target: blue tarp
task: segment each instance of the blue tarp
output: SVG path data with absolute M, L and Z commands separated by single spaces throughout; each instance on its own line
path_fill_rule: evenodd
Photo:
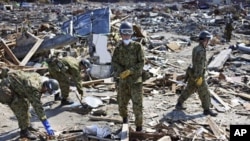
M 110 32 L 110 9 L 108 8 L 101 8 L 103 9 L 98 9 L 86 12 L 86 13 L 79 15 L 73 17 L 73 31 L 74 35 L 78 35 L 83 36 L 90 34 L 91 32 L 94 34 L 106 34 Z M 63 32 L 69 33 L 70 21 L 71 20 L 64 22 L 61 28 Z

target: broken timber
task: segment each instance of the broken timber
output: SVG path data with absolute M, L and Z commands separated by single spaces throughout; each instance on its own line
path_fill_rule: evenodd
M 172 86 L 172 92 L 175 93 L 176 93 L 176 83 L 173 83 Z M 176 82 L 177 75 L 175 71 L 173 75 L 173 80 L 175 80 Z
M 224 64 L 230 56 L 230 55 L 232 51 L 231 49 L 228 49 L 221 51 L 208 66 L 207 68 L 210 70 L 220 70 L 222 69 Z
M 231 109 L 228 104 L 229 103 L 225 103 L 216 93 L 211 90 L 209 90 L 212 96 L 224 106 L 226 111 L 230 109 Z
M 104 83 L 104 79 L 100 79 L 98 80 L 86 81 L 81 84 L 84 86 L 96 84 Z
M 89 116 L 89 119 L 92 121 L 105 121 L 117 123 L 122 123 L 122 120 L 118 119 L 111 118 L 105 117 L 101 117 Z
M 165 136 L 163 137 L 156 141 L 171 141 L 171 140 L 170 136 Z
M 20 61 L 19 61 L 11 50 L 5 42 L 5 41 L 1 39 L 2 45 L 2 46 L 6 52 L 9 56 L 10 58 L 11 56 L 11 58 L 16 65 L 19 65 L 20 63 Z
M 34 45 L 30 50 L 28 53 L 21 62 L 20 65 L 24 66 L 24 65 L 28 64 L 27 63 L 33 55 L 37 50 L 42 43 L 43 41 L 43 39 L 40 39 L 28 32 L 28 35 L 29 33 L 31 37 L 32 35 L 34 39 L 35 38 L 37 41 Z
M 144 140 L 152 140 L 156 141 L 164 136 L 166 136 L 162 133 L 151 133 L 137 132 L 130 132 L 129 136 L 131 140 L 135 139 Z
M 229 92 L 229 93 L 234 95 L 237 96 L 238 96 L 246 100 L 250 101 L 250 95 L 248 94 L 241 93 Z
M 35 53 L 41 53 L 47 51 L 51 50 L 49 49 L 54 49 L 64 47 L 62 46 L 70 45 L 78 41 L 78 38 L 76 37 L 74 37 L 68 34 L 60 34 L 62 35 L 58 35 L 53 38 L 49 39 L 45 39 L 39 47 Z M 15 55 L 18 58 L 22 58 L 26 56 L 26 54 L 31 50 L 29 49 L 33 46 L 32 42 L 31 44 L 26 45 L 28 46 L 18 47 L 14 48 L 12 51 Z
M 216 110 L 220 112 L 226 112 L 225 108 L 220 105 L 215 99 L 211 97 L 210 100 L 211 98 L 211 103 L 213 106 L 213 108 L 214 106 Z
M 221 139 L 225 138 L 225 136 L 222 132 L 222 131 L 216 123 L 209 117 L 208 116 L 207 121 L 209 125 L 209 126 L 216 137 L 217 139 Z

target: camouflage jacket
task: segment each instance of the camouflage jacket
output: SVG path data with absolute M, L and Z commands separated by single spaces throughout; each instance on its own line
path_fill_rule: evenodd
M 201 45 L 197 45 L 199 46 L 194 47 L 192 53 L 192 62 L 193 78 L 196 79 L 200 77 L 204 77 L 205 72 L 206 68 L 206 49 Z
M 48 69 L 51 77 L 58 80 L 59 82 L 59 83 L 63 81 L 69 81 L 69 79 L 72 79 L 74 82 L 80 94 L 82 94 L 83 93 L 82 88 L 82 81 L 80 69 L 79 62 L 76 58 L 69 56 L 62 58 L 57 58 L 57 59 L 52 61 L 48 63 Z
M 234 30 L 234 28 L 232 24 L 233 23 L 227 23 L 225 26 L 225 30 L 230 32 Z
M 19 97 L 22 97 L 28 99 L 29 103 L 30 102 L 34 109 L 40 120 L 45 120 L 46 118 L 46 116 L 42 106 L 42 102 L 40 100 L 42 93 L 41 94 L 42 84 L 42 78 L 39 73 L 31 72 L 16 71 L 8 74 L 7 78 L 4 79 L 8 79 L 10 86 L 9 86 L 12 91 Z
M 124 71 L 129 69 L 130 70 L 132 71 L 132 75 L 128 76 L 124 81 L 131 83 L 142 82 L 142 72 L 144 64 L 145 59 L 144 55 L 144 51 L 141 44 L 137 42 L 132 41 L 128 46 L 124 46 L 122 42 L 119 42 L 117 46 L 114 51 L 112 58 L 112 64 L 114 71 L 115 77 L 119 77 L 119 74 Z

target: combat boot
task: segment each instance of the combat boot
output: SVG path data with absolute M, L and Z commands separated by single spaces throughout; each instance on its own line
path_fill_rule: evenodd
M 136 132 L 141 132 L 142 130 L 142 126 L 137 126 L 136 128 Z
M 209 110 L 204 110 L 203 114 L 205 115 L 209 115 L 214 117 L 217 116 L 217 113 L 212 111 L 211 109 L 207 109 Z
M 184 103 L 178 102 L 175 107 L 177 110 L 186 110 L 186 107 L 183 106 L 183 104 Z
M 35 140 L 38 138 L 27 129 L 23 129 L 25 130 L 21 130 L 20 133 L 20 138 L 26 138 L 30 140 Z
M 74 101 L 69 98 L 63 98 L 61 101 L 61 105 L 70 105 L 74 103 Z
M 60 93 L 58 93 L 54 95 L 54 101 L 58 101 L 62 100 L 61 95 L 60 97 Z
M 123 118 L 123 123 L 128 123 L 128 118 L 126 117 Z

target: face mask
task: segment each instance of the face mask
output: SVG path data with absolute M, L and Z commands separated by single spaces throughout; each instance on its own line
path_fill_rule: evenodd
M 123 42 L 126 46 L 127 45 L 131 42 L 131 39 L 127 39 L 129 40 L 123 40 Z

